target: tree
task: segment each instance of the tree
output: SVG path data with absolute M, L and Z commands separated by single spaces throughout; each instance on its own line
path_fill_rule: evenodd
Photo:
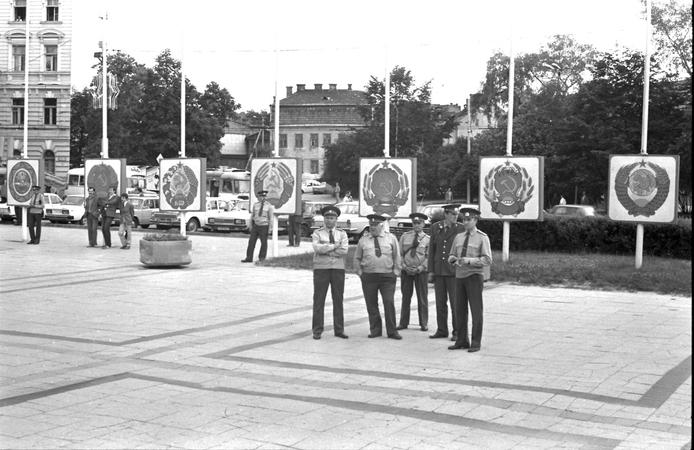
M 655 44 L 657 57 L 663 62 L 665 67 L 672 69 L 675 73 L 683 69 L 691 79 L 692 73 L 692 3 L 685 4 L 677 0 L 670 0 L 664 4 L 653 4 L 651 14 L 651 20 L 653 32 L 653 40 Z

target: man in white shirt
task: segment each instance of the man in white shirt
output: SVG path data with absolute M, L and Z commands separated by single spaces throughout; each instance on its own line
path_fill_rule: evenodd
M 427 215 L 420 213 L 413 213 L 409 215 L 414 229 L 403 234 L 400 239 L 400 252 L 402 260 L 401 285 L 402 300 L 400 321 L 397 330 L 407 329 L 410 321 L 410 307 L 412 295 L 416 290 L 418 318 L 421 331 L 428 331 L 428 273 L 427 269 L 428 261 L 429 237 L 423 230 Z
M 272 231 L 272 220 L 274 212 L 274 208 L 267 200 L 268 190 L 262 190 L 255 193 L 260 200 L 253 205 L 251 219 L 251 228 L 247 250 L 246 258 L 240 262 L 249 263 L 253 262 L 253 256 L 257 240 L 260 239 L 261 243 L 261 247 L 259 253 L 258 258 L 261 262 L 266 258 L 267 250 L 267 244 L 268 236 Z
M 44 198 L 40 192 L 40 186 L 35 185 L 32 189 L 32 197 L 28 206 L 27 225 L 29 229 L 30 240 L 27 244 L 39 245 L 41 236 L 41 224 L 43 213 L 45 206 Z

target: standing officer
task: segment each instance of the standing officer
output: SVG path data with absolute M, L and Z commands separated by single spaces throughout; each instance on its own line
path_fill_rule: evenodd
M 417 298 L 417 309 L 420 328 L 423 332 L 428 330 L 428 277 L 427 268 L 428 260 L 429 236 L 422 232 L 427 216 L 421 213 L 413 213 L 408 216 L 412 219 L 413 230 L 403 234 L 400 239 L 400 252 L 403 266 L 401 274 L 401 290 L 402 296 L 401 317 L 397 330 L 408 329 L 410 317 L 410 307 L 413 290 L 416 290 Z
M 433 339 L 448 337 L 448 308 L 447 303 L 450 301 L 454 341 L 457 333 L 455 310 L 455 268 L 449 263 L 448 259 L 453 242 L 457 234 L 464 231 L 464 227 L 457 221 L 459 204 L 448 204 L 443 206 L 444 212 L 444 220 L 434 223 L 431 228 L 431 235 L 429 247 L 428 264 L 429 280 L 434 282 L 436 302 L 437 320 L 437 331 L 429 337 Z
M 302 200 L 301 205 L 301 209 L 294 214 L 288 216 L 288 246 L 292 247 L 294 246 L 299 247 L 300 245 L 302 232 L 303 214 L 304 210 L 306 206 L 306 202 Z
M 480 213 L 477 209 L 465 208 L 460 211 L 465 232 L 457 235 L 454 241 L 449 260 L 456 268 L 456 298 L 455 311 L 457 315 L 458 338 L 454 345 L 448 347 L 449 350 L 466 349 L 470 352 L 480 351 L 483 326 L 483 268 L 492 264 L 492 255 L 488 236 L 476 228 Z M 468 339 L 468 303 L 472 316 L 472 336 L 471 343 Z
M 313 266 L 313 278 L 314 288 L 312 330 L 314 339 L 320 339 L 324 328 L 324 309 L 328 288 L 330 285 L 333 304 L 333 323 L 335 336 L 345 339 L 349 338 L 344 332 L 343 300 L 345 279 L 345 257 L 348 252 L 348 236 L 344 231 L 336 227 L 337 219 L 342 212 L 335 206 L 326 206 L 320 211 L 324 218 L 324 226 L 313 232 L 312 241 L 314 251 Z
M 364 235 L 358 243 L 354 258 L 354 268 L 361 280 L 370 326 L 369 338 L 382 336 L 382 323 L 378 303 L 378 292 L 380 291 L 383 302 L 387 334 L 390 339 L 402 339 L 401 335 L 397 332 L 394 299 L 397 277 L 401 271 L 401 261 L 399 248 L 397 240 L 393 235 L 383 230 L 383 222 L 387 219 L 383 216 L 378 214 L 367 215 L 369 222 L 369 234 Z
M 111 247 L 111 237 L 110 230 L 111 224 L 114 218 L 119 205 L 119 199 L 115 192 L 115 188 L 112 187 L 108 189 L 108 196 L 102 206 L 102 231 L 104 242 L 103 249 L 107 249 Z
M 122 244 L 121 249 L 131 249 L 131 240 L 133 221 L 135 214 L 134 208 L 131 202 L 129 202 L 127 193 L 123 193 L 121 196 L 121 208 L 120 206 L 121 215 L 118 233 Z
M 28 229 L 29 227 L 30 240 L 27 244 L 39 245 L 41 236 L 41 224 L 45 203 L 43 196 L 40 192 L 41 187 L 37 185 L 32 187 L 32 195 L 31 200 L 28 206 L 27 223 Z
M 268 235 L 272 230 L 272 219 L 274 212 L 274 208 L 270 203 L 266 201 L 268 191 L 262 190 L 256 193 L 260 200 L 253 205 L 251 217 L 251 230 L 247 250 L 246 258 L 240 262 L 247 263 L 252 262 L 256 243 L 259 237 L 261 242 L 261 246 L 258 257 L 260 261 L 265 260 L 267 252 L 267 245 Z
M 97 242 L 98 224 L 100 207 L 99 206 L 99 201 L 95 193 L 95 187 L 88 187 L 88 196 L 85 201 L 85 214 L 87 223 L 89 247 L 97 247 Z

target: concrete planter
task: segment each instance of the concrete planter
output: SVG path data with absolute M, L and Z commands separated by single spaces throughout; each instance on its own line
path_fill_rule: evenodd
M 140 261 L 147 266 L 176 266 L 187 265 L 192 262 L 192 243 L 190 240 L 170 241 L 154 241 L 140 240 Z

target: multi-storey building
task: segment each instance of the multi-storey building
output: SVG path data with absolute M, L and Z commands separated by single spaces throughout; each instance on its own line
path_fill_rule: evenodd
M 323 89 L 322 84 L 315 84 L 313 90 L 305 88 L 306 84 L 297 84 L 297 92 L 292 92 L 294 87 L 287 87 L 286 98 L 280 100 L 279 145 L 280 157 L 301 157 L 303 162 L 303 174 L 312 174 L 317 176 L 323 173 L 324 159 L 324 148 L 335 141 L 341 133 L 354 131 L 367 126 L 358 110 L 368 105 L 365 92 L 353 90 L 350 83 L 347 89 L 338 89 L 336 84 L 330 84 L 328 89 Z M 271 130 L 274 126 L 274 109 L 271 108 L 272 120 Z
M 28 157 L 44 159 L 46 173 L 66 177 L 69 166 L 70 138 L 71 64 L 72 30 L 72 0 L 5 0 L 0 8 L 0 164 L 5 165 L 9 158 L 22 157 L 24 153 L 24 108 L 28 108 Z M 29 72 L 29 98 L 25 98 L 25 66 Z

